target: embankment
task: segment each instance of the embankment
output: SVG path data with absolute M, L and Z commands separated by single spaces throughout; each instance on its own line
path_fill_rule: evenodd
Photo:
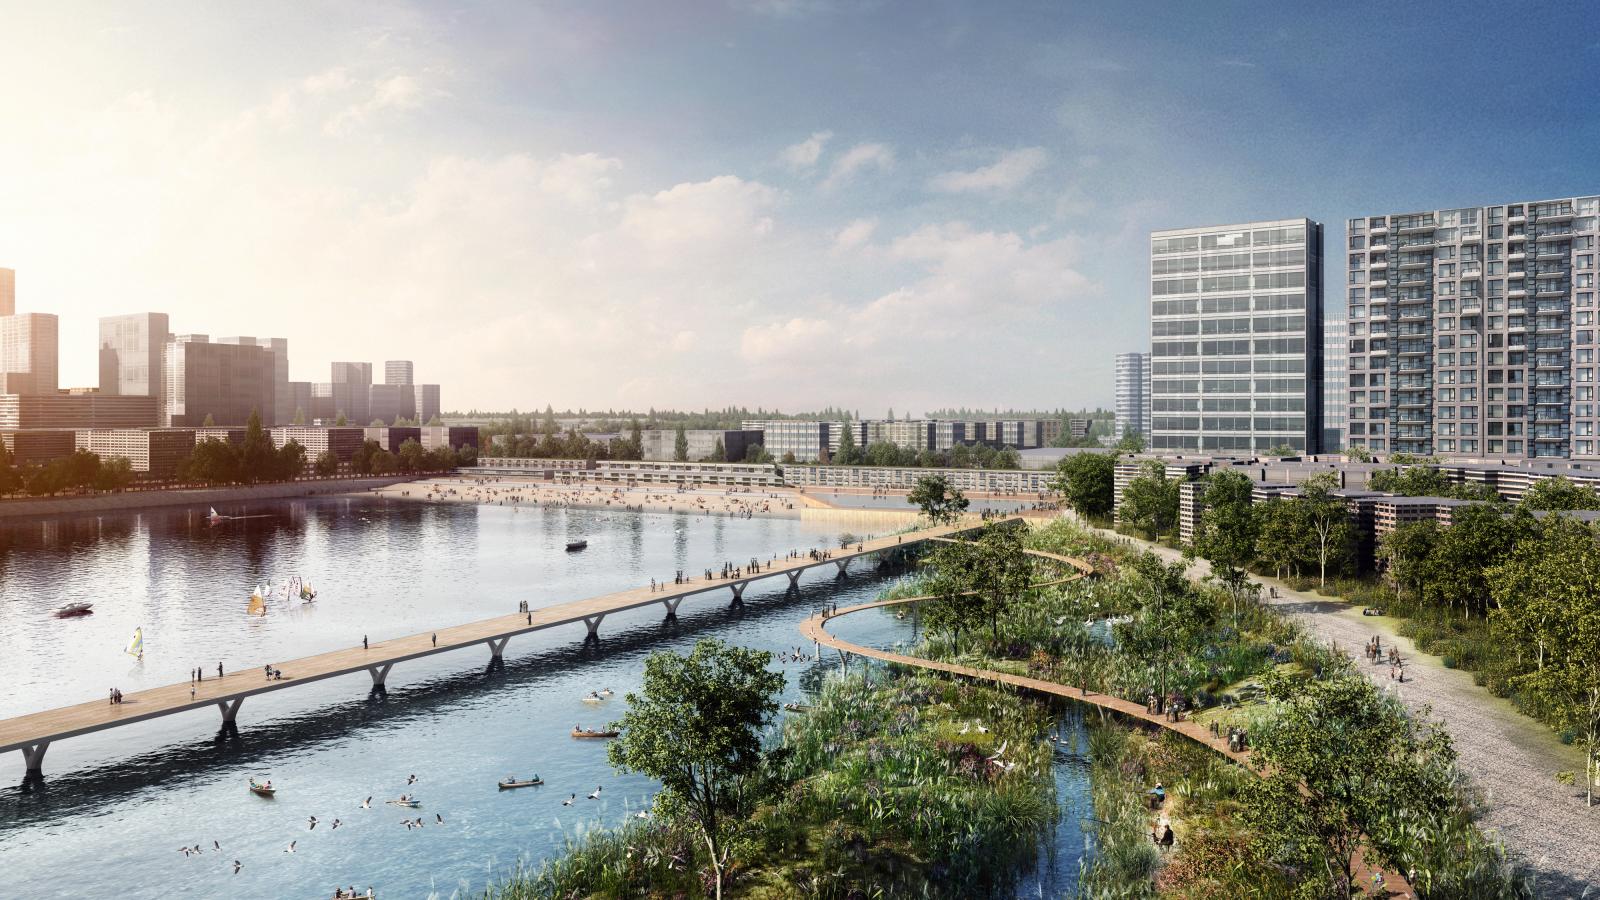
M 201 506 L 358 492 L 413 480 L 418 476 L 406 475 L 381 477 L 314 479 L 293 482 L 210 488 L 136 491 L 86 496 L 11 500 L 0 501 L 0 519 L 87 514 L 185 505 Z

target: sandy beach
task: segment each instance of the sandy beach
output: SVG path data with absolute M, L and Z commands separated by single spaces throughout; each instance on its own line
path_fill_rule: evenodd
M 614 509 L 641 512 L 685 513 L 746 518 L 760 516 L 799 518 L 803 506 L 826 506 L 787 489 L 709 487 L 694 489 L 655 485 L 631 486 L 608 484 L 562 484 L 535 479 L 505 476 L 476 478 L 447 476 L 393 485 L 372 491 L 379 496 L 437 502 L 470 503 L 488 505 Z

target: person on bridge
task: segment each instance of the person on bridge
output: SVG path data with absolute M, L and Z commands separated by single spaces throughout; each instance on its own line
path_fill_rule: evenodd
M 433 632 L 432 637 L 432 646 L 437 648 L 437 634 Z
M 224 674 L 223 669 L 223 664 L 219 661 L 217 668 L 219 678 L 222 678 Z
M 368 640 L 367 636 L 363 634 L 363 647 L 364 651 L 369 649 Z

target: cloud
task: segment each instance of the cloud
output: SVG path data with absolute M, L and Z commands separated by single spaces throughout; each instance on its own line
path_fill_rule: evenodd
M 804 141 L 786 147 L 780 155 L 780 162 L 797 171 L 807 170 L 815 166 L 819 159 L 826 143 L 833 136 L 831 131 L 814 132 Z
M 835 332 L 834 323 L 818 318 L 794 317 L 783 321 L 745 328 L 740 339 L 740 356 L 747 362 L 758 364 L 787 360 L 808 358 L 832 343 Z
M 1225 67 L 1244 68 L 1257 68 L 1258 64 L 1248 60 L 1233 58 L 1221 59 L 1220 64 Z
M 837 251 L 851 250 L 863 246 L 869 242 L 874 234 L 879 222 L 874 218 L 855 219 L 838 231 L 834 239 L 833 248 Z
M 369 96 L 347 106 L 328 119 L 323 128 L 330 135 L 346 134 L 381 112 L 411 110 L 420 107 L 424 101 L 424 93 L 421 83 L 410 75 L 400 74 L 379 79 L 371 83 Z M 350 85 L 346 82 L 341 86 L 335 86 L 323 92 L 348 91 Z
M 1044 149 L 1037 147 L 1027 147 L 1005 153 L 993 164 L 973 170 L 944 172 L 930 180 L 929 189 L 943 193 L 998 192 L 1009 191 L 1019 186 L 1046 164 L 1049 156 Z
M 834 5 L 828 0 L 730 0 L 730 6 L 737 10 L 778 18 L 795 18 L 830 11 Z
M 854 178 L 857 174 L 869 169 L 888 171 L 892 169 L 895 163 L 895 155 L 891 146 L 880 143 L 863 143 L 856 145 L 835 160 L 828 177 L 823 184 L 824 190 L 831 190 Z
M 682 183 L 657 193 L 635 195 L 625 199 L 621 221 L 612 232 L 590 239 L 588 244 L 626 253 L 658 266 L 678 265 L 726 252 L 731 248 L 745 249 L 773 231 L 774 223 L 770 213 L 780 199 L 777 191 L 763 184 L 731 175 L 720 175 L 702 182 Z

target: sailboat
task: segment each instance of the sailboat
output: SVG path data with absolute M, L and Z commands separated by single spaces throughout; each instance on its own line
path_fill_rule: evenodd
M 142 661 L 143 649 L 142 626 L 136 628 L 125 650 L 127 654 L 133 656 Z
M 248 601 L 247 610 L 247 615 L 260 616 L 265 616 L 267 612 L 267 605 L 259 586 L 251 595 Z

